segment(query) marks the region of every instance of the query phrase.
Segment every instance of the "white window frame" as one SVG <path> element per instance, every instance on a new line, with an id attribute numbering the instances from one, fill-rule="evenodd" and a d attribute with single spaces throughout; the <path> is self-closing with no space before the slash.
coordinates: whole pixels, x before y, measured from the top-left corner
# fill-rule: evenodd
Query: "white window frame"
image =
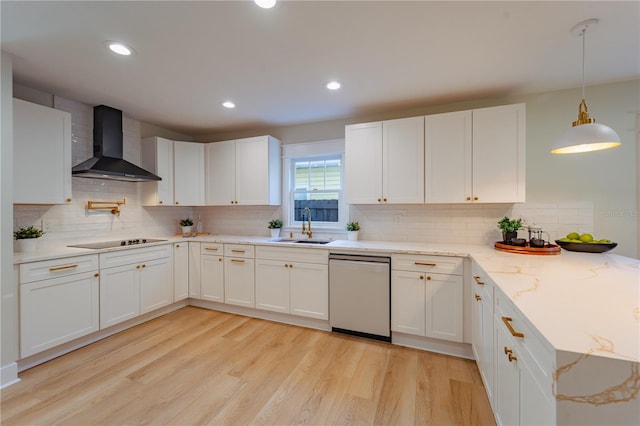
<path id="1" fill-rule="evenodd" d="M 323 141 L 283 145 L 283 162 L 282 166 L 283 174 L 283 195 L 282 199 L 283 203 L 282 207 L 283 211 L 283 228 L 287 229 L 294 232 L 303 225 L 301 221 L 295 221 L 293 213 L 293 174 L 292 170 L 294 161 L 324 159 L 328 157 L 340 156 L 341 160 L 341 186 L 339 204 L 339 222 L 315 222 L 311 217 L 313 229 L 329 232 L 343 231 L 349 217 L 348 205 L 345 201 L 344 190 L 344 139 L 338 139 Z"/>

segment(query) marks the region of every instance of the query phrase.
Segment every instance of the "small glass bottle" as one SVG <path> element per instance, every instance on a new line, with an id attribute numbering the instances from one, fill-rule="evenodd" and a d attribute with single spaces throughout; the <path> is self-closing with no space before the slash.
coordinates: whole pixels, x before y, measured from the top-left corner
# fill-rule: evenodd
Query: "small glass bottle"
<path id="1" fill-rule="evenodd" d="M 203 227 L 200 216 L 198 216 L 198 218 L 196 226 L 196 231 L 199 235 L 200 234 L 203 232 Z"/>

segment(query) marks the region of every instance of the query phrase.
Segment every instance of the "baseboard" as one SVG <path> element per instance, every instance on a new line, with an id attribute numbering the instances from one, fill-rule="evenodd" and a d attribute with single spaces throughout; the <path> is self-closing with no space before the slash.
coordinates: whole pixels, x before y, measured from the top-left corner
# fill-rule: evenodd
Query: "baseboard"
<path id="1" fill-rule="evenodd" d="M 0 367 L 0 389 L 8 387 L 21 381 L 18 377 L 18 362 L 13 362 L 5 366 Z"/>
<path id="2" fill-rule="evenodd" d="M 434 339 L 395 332 L 392 332 L 392 344 L 409 347 L 422 350 L 474 360 L 476 359 L 473 354 L 471 345 L 467 343 L 452 342 L 438 339 Z"/>

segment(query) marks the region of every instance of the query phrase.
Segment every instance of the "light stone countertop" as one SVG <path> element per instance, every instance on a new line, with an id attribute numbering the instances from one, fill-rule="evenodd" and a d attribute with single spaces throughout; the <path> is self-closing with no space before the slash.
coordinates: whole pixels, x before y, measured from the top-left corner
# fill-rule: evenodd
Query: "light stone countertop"
<path id="1" fill-rule="evenodd" d="M 498 252 L 491 247 L 407 242 L 359 241 L 336 240 L 326 245 L 274 242 L 271 238 L 227 235 L 212 235 L 192 238 L 175 237 L 163 237 L 169 240 L 155 245 L 185 241 L 252 244 L 313 248 L 345 252 L 406 253 L 466 257 L 472 257 L 539 332 L 556 350 L 583 354 L 587 353 L 605 357 L 635 362 L 640 362 L 640 260 L 609 254 L 576 253 L 563 250 L 559 256 L 536 256 Z M 14 264 L 141 247 L 134 246 L 97 250 L 61 247 L 32 253 L 15 253 Z"/>

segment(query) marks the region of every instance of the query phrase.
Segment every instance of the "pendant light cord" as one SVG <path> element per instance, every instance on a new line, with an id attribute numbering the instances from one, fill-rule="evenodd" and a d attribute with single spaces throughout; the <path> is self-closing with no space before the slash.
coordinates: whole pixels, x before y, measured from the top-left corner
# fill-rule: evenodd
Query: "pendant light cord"
<path id="1" fill-rule="evenodd" d="M 582 38 L 582 99 L 585 99 L 585 56 L 586 30 L 589 26 L 585 26 L 582 30 L 581 34 Z"/>

